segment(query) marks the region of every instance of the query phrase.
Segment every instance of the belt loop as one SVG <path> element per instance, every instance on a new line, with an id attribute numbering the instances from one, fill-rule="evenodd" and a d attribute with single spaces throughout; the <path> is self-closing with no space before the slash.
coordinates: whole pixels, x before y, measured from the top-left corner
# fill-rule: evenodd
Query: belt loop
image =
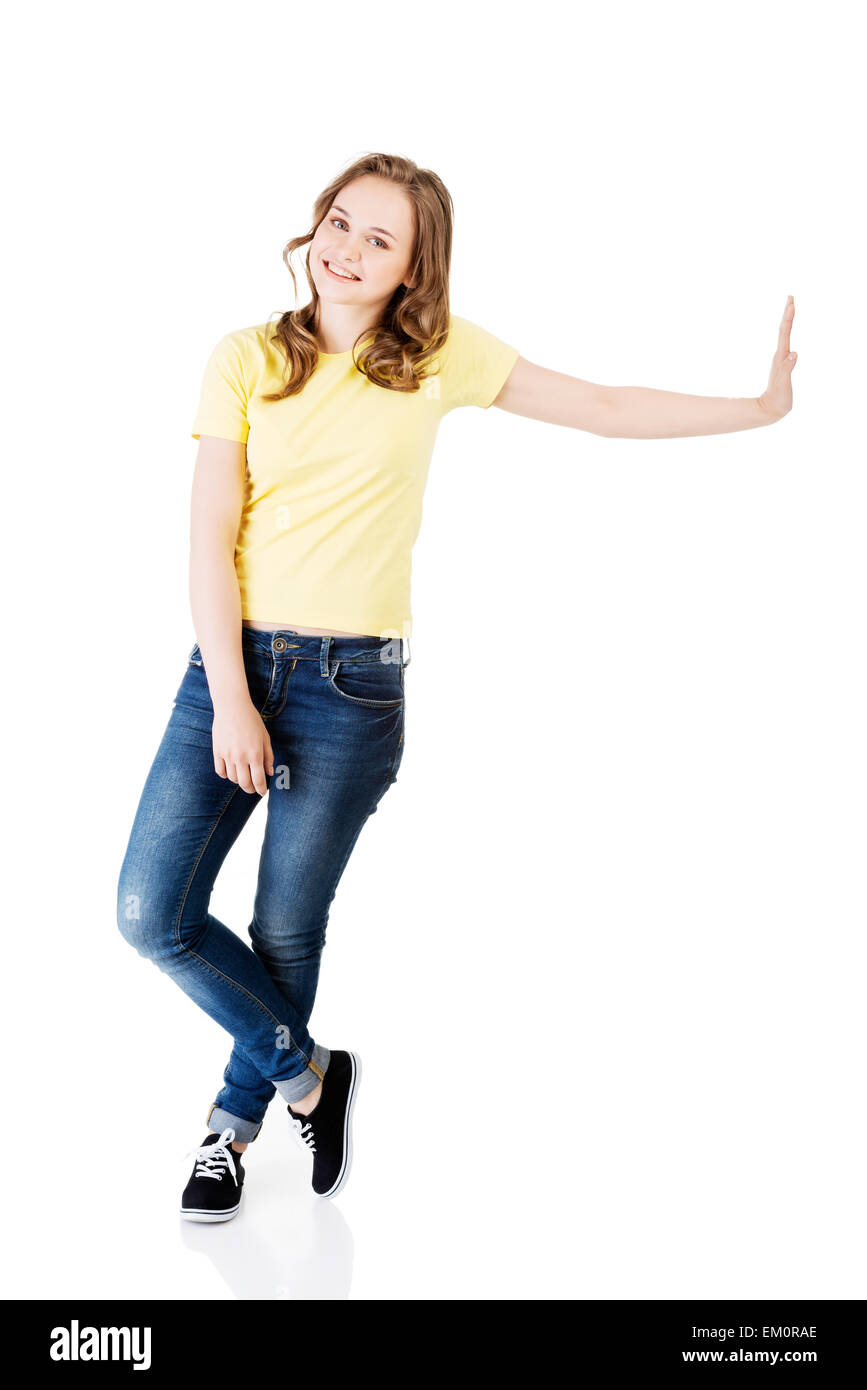
<path id="1" fill-rule="evenodd" d="M 401 640 L 402 667 L 406 667 L 410 662 L 411 656 L 408 638 L 403 637 Z M 403 659 L 404 654 L 406 654 L 406 660 Z"/>
<path id="2" fill-rule="evenodd" d="M 320 662 L 320 674 L 324 677 L 328 676 L 329 670 L 329 650 L 332 639 L 329 635 L 322 639 Z"/>

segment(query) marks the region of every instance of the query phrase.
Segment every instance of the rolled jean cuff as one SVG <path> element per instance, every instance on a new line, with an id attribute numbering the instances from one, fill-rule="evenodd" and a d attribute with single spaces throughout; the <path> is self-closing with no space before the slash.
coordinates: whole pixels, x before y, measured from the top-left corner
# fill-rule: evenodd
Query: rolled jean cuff
<path id="1" fill-rule="evenodd" d="M 207 1119 L 208 1128 L 220 1134 L 227 1128 L 234 1129 L 234 1139 L 239 1142 L 250 1143 L 255 1139 L 259 1132 L 262 1122 L 253 1122 L 242 1117 L 236 1116 L 216 1105 L 212 1106 Z"/>
<path id="2" fill-rule="evenodd" d="M 282 1099 L 289 1103 L 299 1100 L 314 1090 L 322 1080 L 327 1069 L 330 1059 L 330 1050 L 317 1043 L 314 1047 L 306 1069 L 298 1075 L 287 1080 L 279 1080 L 272 1083 Z"/>

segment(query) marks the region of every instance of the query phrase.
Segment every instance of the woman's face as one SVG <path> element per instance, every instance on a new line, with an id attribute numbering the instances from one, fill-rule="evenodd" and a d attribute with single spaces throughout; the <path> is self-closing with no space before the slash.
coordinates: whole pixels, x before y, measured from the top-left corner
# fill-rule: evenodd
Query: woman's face
<path id="1" fill-rule="evenodd" d="M 341 305 L 384 311 L 394 292 L 409 276 L 414 246 L 414 212 L 412 203 L 401 188 L 389 180 L 373 175 L 365 175 L 344 186 L 317 229 L 310 246 L 310 269 L 317 290 L 322 300 Z M 353 278 L 340 277 L 339 270 L 349 271 Z"/>

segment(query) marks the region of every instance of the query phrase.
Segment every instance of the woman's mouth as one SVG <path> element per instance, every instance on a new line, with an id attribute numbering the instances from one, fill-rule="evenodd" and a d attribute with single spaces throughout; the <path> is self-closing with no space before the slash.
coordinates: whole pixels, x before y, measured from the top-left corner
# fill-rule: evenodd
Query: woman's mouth
<path id="1" fill-rule="evenodd" d="M 329 262 L 323 259 L 323 263 L 329 275 L 336 280 L 348 283 L 359 281 L 359 277 L 350 272 L 345 274 L 340 273 L 331 269 Z"/>

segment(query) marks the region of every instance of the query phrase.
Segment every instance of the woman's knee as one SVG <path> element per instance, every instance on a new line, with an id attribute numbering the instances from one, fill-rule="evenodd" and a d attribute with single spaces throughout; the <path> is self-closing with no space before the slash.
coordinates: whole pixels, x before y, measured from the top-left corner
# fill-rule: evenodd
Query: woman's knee
<path id="1" fill-rule="evenodd" d="M 170 953 L 175 945 L 175 936 L 173 915 L 164 894 L 146 884 L 122 877 L 118 887 L 117 922 L 122 937 L 144 957 L 156 960 Z"/>
<path id="2" fill-rule="evenodd" d="M 252 944 L 261 955 L 277 962 L 298 962 L 319 956 L 323 951 L 326 939 L 328 915 L 315 914 L 311 915 L 294 912 L 289 905 L 282 905 L 281 910 L 265 911 L 257 910 L 249 929 Z"/>

